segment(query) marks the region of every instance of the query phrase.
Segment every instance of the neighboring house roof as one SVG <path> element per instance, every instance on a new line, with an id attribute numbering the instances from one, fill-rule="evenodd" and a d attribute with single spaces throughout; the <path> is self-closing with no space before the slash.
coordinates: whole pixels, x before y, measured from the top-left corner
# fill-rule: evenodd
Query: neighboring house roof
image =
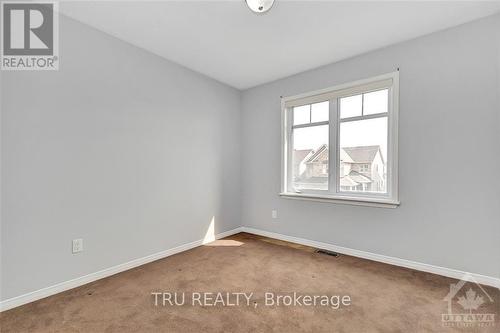
<path id="1" fill-rule="evenodd" d="M 358 183 L 370 183 L 373 181 L 370 178 L 356 171 L 352 170 L 351 170 L 349 174 L 347 176 L 351 178 L 353 180 Z"/>
<path id="2" fill-rule="evenodd" d="M 380 146 L 376 145 L 372 146 L 368 146 L 348 147 L 344 147 L 342 148 L 350 157 L 353 161 L 353 163 L 372 163 L 377 154 L 380 150 Z M 383 161 L 383 158 L 381 152 L 380 154 Z"/>
<path id="3" fill-rule="evenodd" d="M 340 160 L 347 163 L 354 163 L 354 160 L 343 150 L 345 149 L 340 149 Z"/>
<path id="4" fill-rule="evenodd" d="M 304 150 L 294 150 L 293 153 L 293 158 L 294 164 L 298 165 L 299 164 L 312 152 L 314 151 L 310 149 L 306 149 Z"/>
<path id="5" fill-rule="evenodd" d="M 385 163 L 379 146 L 359 146 L 357 147 L 343 147 L 340 151 L 340 160 L 347 163 L 372 163 L 379 151 L 383 163 Z M 303 162 L 306 163 L 312 163 L 325 158 L 324 151 L 328 152 L 328 146 L 325 143 L 315 150 L 310 149 L 298 150 L 293 150 L 293 161 L 294 165 L 298 165 Z M 372 179 L 358 173 L 351 174 L 356 171 L 352 171 L 349 175 L 357 183 L 372 182 Z M 345 186 L 351 186 L 350 184 Z M 363 177 L 365 178 L 358 178 Z"/>
<path id="6" fill-rule="evenodd" d="M 305 162 L 308 163 L 315 162 L 321 155 L 325 150 L 328 150 L 328 148 L 326 144 L 324 144 L 318 148 Z"/>
<path id="7" fill-rule="evenodd" d="M 372 181 L 370 178 L 356 171 L 351 170 L 349 174 L 344 176 L 340 178 L 340 185 L 343 186 L 356 186 L 362 183 L 371 183 Z"/>
<path id="8" fill-rule="evenodd" d="M 359 183 L 358 183 L 353 180 L 347 175 L 340 178 L 340 185 L 344 187 L 351 187 L 359 185 Z"/>

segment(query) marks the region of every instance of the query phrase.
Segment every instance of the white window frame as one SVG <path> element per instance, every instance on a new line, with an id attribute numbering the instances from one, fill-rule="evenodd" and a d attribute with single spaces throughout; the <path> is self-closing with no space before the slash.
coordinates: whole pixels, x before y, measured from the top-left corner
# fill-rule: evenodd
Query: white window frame
<path id="1" fill-rule="evenodd" d="M 281 196 L 285 198 L 349 204 L 370 206 L 395 208 L 400 204 L 398 192 L 398 126 L 399 104 L 399 71 L 344 84 L 312 92 L 281 98 L 282 128 L 282 159 Z M 339 158 L 339 138 L 340 122 L 375 118 L 387 115 L 388 122 L 387 169 L 387 193 L 353 192 L 340 191 L 338 162 Z M 298 106 L 329 101 L 330 111 L 328 123 L 329 127 L 329 191 L 313 190 L 304 190 L 298 193 L 292 189 L 292 162 L 293 108 Z M 388 113 L 352 117 L 341 120 L 338 104 L 339 98 L 381 90 L 388 89 L 389 100 Z"/>

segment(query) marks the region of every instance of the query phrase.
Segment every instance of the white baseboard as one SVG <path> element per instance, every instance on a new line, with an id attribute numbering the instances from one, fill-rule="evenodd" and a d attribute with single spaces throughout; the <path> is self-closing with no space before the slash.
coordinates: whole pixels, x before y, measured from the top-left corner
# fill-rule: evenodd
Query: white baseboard
<path id="1" fill-rule="evenodd" d="M 0 312 L 14 308 L 64 291 L 75 288 L 100 279 L 155 261 L 199 246 L 203 245 L 204 239 L 185 244 L 163 251 L 141 258 L 140 258 L 118 265 L 96 272 L 35 291 L 5 300 L 0 302 Z M 240 227 L 215 235 L 215 239 L 219 239 L 241 232 L 242 227 Z"/>
<path id="2" fill-rule="evenodd" d="M 426 264 L 398 258 L 367 252 L 320 242 L 276 233 L 248 227 L 242 227 L 242 231 L 249 233 L 291 242 L 317 248 L 324 249 L 352 256 L 371 260 L 408 268 L 420 271 L 436 274 L 457 279 L 465 280 L 500 288 L 500 278 L 482 275 L 453 269 Z"/>
<path id="3" fill-rule="evenodd" d="M 457 279 L 469 280 L 475 282 L 495 287 L 500 288 L 500 279 L 493 277 L 472 273 L 426 264 L 393 257 L 386 256 L 325 243 L 281 234 L 248 227 L 240 227 L 215 235 L 215 239 L 227 237 L 240 232 L 245 232 L 263 236 L 328 250 L 353 256 L 394 265 L 445 276 Z M 0 312 L 10 309 L 71 289 L 75 288 L 100 279 L 161 259 L 202 245 L 203 245 L 205 240 L 201 239 L 196 241 L 140 258 L 80 277 L 9 299 L 0 302 Z"/>

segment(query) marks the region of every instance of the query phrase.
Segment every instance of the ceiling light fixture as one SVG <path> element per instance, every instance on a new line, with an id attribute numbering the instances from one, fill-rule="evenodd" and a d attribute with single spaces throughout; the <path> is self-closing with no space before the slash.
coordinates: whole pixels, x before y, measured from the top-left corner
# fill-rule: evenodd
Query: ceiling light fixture
<path id="1" fill-rule="evenodd" d="M 273 5 L 275 0 L 245 0 L 247 5 L 253 12 L 258 13 L 264 13 L 270 10 Z"/>

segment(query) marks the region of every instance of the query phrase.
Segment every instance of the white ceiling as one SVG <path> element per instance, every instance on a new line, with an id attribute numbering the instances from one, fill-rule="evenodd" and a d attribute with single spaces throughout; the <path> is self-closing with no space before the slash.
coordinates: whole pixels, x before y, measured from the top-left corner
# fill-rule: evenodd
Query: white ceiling
<path id="1" fill-rule="evenodd" d="M 244 89 L 386 46 L 500 12 L 500 1 L 448 1 L 392 2 L 314 1 L 294 1 L 278 0 L 270 12 L 260 15 L 252 13 L 246 6 L 244 0 L 222 1 L 146 1 L 66 2 L 60 3 L 60 11 L 75 19 L 156 54 L 239 89 Z"/>

